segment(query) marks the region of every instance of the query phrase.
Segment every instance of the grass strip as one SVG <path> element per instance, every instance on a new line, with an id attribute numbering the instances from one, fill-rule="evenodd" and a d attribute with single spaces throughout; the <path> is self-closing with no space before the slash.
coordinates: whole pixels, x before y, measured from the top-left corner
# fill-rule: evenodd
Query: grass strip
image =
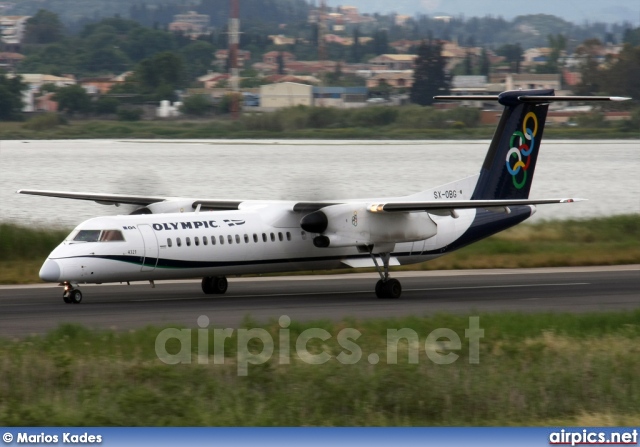
<path id="1" fill-rule="evenodd" d="M 249 365 L 248 376 L 237 375 L 238 351 L 261 352 L 261 342 L 240 343 L 237 330 L 225 343 L 224 364 L 214 364 L 212 353 L 216 335 L 210 327 L 208 333 L 209 356 L 199 356 L 199 331 L 190 331 L 191 347 L 186 349 L 190 364 L 167 365 L 158 359 L 154 347 L 161 328 L 150 327 L 126 332 L 96 331 L 75 325 L 63 325 L 48 334 L 21 339 L 0 339 L 0 426 L 303 426 L 592 425 L 597 426 L 636 425 L 640 411 L 640 311 L 591 314 L 523 314 L 503 313 L 478 315 L 484 335 L 479 344 L 479 364 L 470 364 L 469 344 L 464 332 L 469 325 L 468 317 L 443 314 L 429 317 L 370 320 L 349 319 L 335 324 L 324 321 L 305 323 L 294 322 L 287 328 L 289 342 L 279 343 L 282 327 L 275 321 L 259 325 L 247 318 L 244 327 L 264 329 L 275 341 L 275 353 L 262 365 Z M 437 328 L 449 328 L 461 337 L 461 350 L 450 351 L 440 347 L 440 354 L 455 352 L 460 358 L 446 365 L 432 363 L 425 351 L 427 335 Z M 314 339 L 307 344 L 310 354 L 328 353 L 333 357 L 324 364 L 310 365 L 294 353 L 297 336 L 309 328 L 322 328 L 332 336 L 325 341 Z M 362 333 L 356 342 L 363 355 L 355 364 L 341 364 L 336 358 L 340 353 L 353 354 L 336 340 L 339 332 L 349 327 Z M 409 328 L 419 337 L 418 363 L 409 363 L 409 346 L 406 342 L 388 343 L 387 330 Z M 291 351 L 290 364 L 283 364 L 278 357 L 285 345 Z M 387 363 L 388 352 L 398 352 L 398 364 Z M 379 354 L 380 362 L 374 365 L 367 360 L 370 353 Z M 169 343 L 167 349 L 176 354 L 181 346 Z"/>
<path id="2" fill-rule="evenodd" d="M 409 128 L 401 122 L 394 125 L 372 125 L 356 127 L 325 128 L 276 126 L 272 129 L 253 126 L 250 120 L 243 124 L 218 119 L 214 120 L 184 121 L 146 121 L 130 122 L 103 120 L 84 120 L 72 121 L 67 125 L 58 125 L 35 129 L 18 122 L 0 122 L 0 140 L 80 139 L 106 139 L 115 138 L 138 139 L 216 139 L 221 138 L 236 139 L 254 139 L 258 138 L 275 139 L 390 139 L 398 140 L 445 139 L 490 139 L 495 131 L 495 126 L 453 128 L 418 125 Z M 640 139 L 640 130 L 626 127 L 580 128 L 549 127 L 545 134 L 546 139 Z"/>

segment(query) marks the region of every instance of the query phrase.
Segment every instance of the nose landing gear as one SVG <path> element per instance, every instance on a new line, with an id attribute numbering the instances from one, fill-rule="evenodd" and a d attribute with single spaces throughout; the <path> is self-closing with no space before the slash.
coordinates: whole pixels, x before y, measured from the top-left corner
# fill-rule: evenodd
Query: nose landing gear
<path id="1" fill-rule="evenodd" d="M 64 286 L 63 298 L 64 302 L 68 304 L 80 304 L 83 298 L 82 293 L 79 288 L 73 286 L 71 283 L 66 282 L 61 284 Z"/>

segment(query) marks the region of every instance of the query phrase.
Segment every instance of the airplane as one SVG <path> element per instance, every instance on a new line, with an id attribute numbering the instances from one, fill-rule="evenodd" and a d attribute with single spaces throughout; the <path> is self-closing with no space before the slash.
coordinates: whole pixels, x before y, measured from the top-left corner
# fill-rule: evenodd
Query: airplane
<path id="1" fill-rule="evenodd" d="M 521 223 L 535 213 L 537 205 L 576 202 L 582 200 L 569 198 L 528 199 L 549 105 L 559 101 L 623 101 L 631 98 L 613 97 L 556 96 L 553 89 L 507 91 L 498 95 L 436 96 L 436 100 L 467 100 L 498 101 L 504 108 L 483 164 L 478 174 L 407 196 L 319 201 L 229 200 L 33 190 L 21 189 L 17 193 L 92 201 L 109 205 L 129 204 L 139 206 L 132 214 L 93 218 L 80 223 L 61 244 L 50 253 L 38 274 L 43 281 L 61 283 L 64 303 L 80 303 L 83 297 L 79 284 L 143 281 L 170 280 L 202 277 L 202 291 L 206 294 L 224 294 L 228 287 L 228 275 L 375 267 L 380 277 L 375 286 L 377 298 L 398 299 L 403 291 L 400 282 L 388 274 L 391 266 L 420 263 L 439 257 Z"/>

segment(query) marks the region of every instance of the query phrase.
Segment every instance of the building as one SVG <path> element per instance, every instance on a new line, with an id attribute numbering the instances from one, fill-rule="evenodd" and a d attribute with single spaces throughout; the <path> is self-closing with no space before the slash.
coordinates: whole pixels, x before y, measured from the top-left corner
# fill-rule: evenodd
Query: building
<path id="1" fill-rule="evenodd" d="M 315 86 L 312 91 L 313 97 L 313 105 L 323 107 L 353 108 L 365 106 L 368 95 L 368 89 L 365 87 L 327 87 Z"/>
<path id="2" fill-rule="evenodd" d="M 531 74 L 497 73 L 490 75 L 487 87 L 487 91 L 493 94 L 509 90 L 528 89 L 554 89 L 557 91 L 561 89 L 561 74 Z"/>
<path id="3" fill-rule="evenodd" d="M 263 63 L 268 64 L 273 64 L 278 65 L 278 57 L 281 56 L 286 67 L 288 63 L 295 61 L 295 57 L 292 53 L 284 51 L 271 51 L 263 54 Z"/>
<path id="4" fill-rule="evenodd" d="M 368 89 L 365 87 L 326 87 L 314 86 L 290 82 L 285 82 L 281 83 L 260 86 L 260 107 L 264 110 L 275 110 L 281 108 L 297 106 L 297 105 L 327 107 L 352 108 L 365 106 L 368 95 Z"/>
<path id="5" fill-rule="evenodd" d="M 415 61 L 417 56 L 412 54 L 384 54 L 375 57 L 369 60 L 371 70 L 413 70 Z"/>
<path id="6" fill-rule="evenodd" d="M 394 88 L 408 88 L 412 87 L 414 74 L 413 70 L 372 70 L 370 71 L 358 72 L 358 74 L 366 78 L 366 86 L 371 89 L 378 87 L 382 84 L 386 84 Z"/>
<path id="7" fill-rule="evenodd" d="M 14 72 L 18 63 L 23 60 L 25 56 L 21 54 L 12 52 L 0 52 L 0 68 L 7 72 Z"/>
<path id="8" fill-rule="evenodd" d="M 288 82 L 264 85 L 260 87 L 260 107 L 267 109 L 276 109 L 300 105 L 309 106 L 313 105 L 313 86 L 310 85 Z"/>
<path id="9" fill-rule="evenodd" d="M 78 81 L 88 91 L 94 90 L 102 94 L 106 94 L 116 83 L 113 76 L 109 77 L 99 77 L 83 78 Z"/>
<path id="10" fill-rule="evenodd" d="M 228 49 L 220 49 L 215 52 L 215 56 L 216 60 L 215 63 L 219 66 L 226 67 L 227 62 L 228 58 Z M 245 64 L 249 62 L 251 58 L 251 52 L 246 50 L 238 50 L 238 64 L 239 68 L 243 68 Z"/>
<path id="11" fill-rule="evenodd" d="M 268 39 L 272 41 L 274 45 L 278 46 L 289 45 L 293 45 L 296 43 L 296 39 L 292 37 L 287 37 L 283 35 L 270 35 L 269 34 Z"/>
<path id="12" fill-rule="evenodd" d="M 175 32 L 181 32 L 195 39 L 199 36 L 211 32 L 210 23 L 210 16 L 206 14 L 200 14 L 194 11 L 190 11 L 187 13 L 174 15 L 174 21 L 169 24 L 169 30 Z"/>
<path id="13" fill-rule="evenodd" d="M 32 17 L 28 16 L 0 16 L 0 39 L 4 45 L 5 49 L 14 51 L 19 49 L 25 34 L 27 21 Z"/>

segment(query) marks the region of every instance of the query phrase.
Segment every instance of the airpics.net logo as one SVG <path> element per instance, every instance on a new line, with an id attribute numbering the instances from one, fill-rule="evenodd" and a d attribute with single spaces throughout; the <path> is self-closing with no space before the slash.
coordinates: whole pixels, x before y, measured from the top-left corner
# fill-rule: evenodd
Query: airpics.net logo
<path id="1" fill-rule="evenodd" d="M 277 344 L 271 332 L 261 328 L 209 328 L 210 320 L 205 314 L 197 319 L 199 330 L 168 328 L 160 332 L 156 338 L 155 349 L 157 357 L 166 364 L 189 364 L 195 361 L 199 364 L 209 364 L 212 356 L 213 365 L 224 365 L 229 359 L 224 348 L 230 348 L 234 353 L 238 376 L 248 376 L 250 365 L 261 365 L 271 360 L 276 354 L 278 364 L 289 365 L 293 358 L 308 364 L 319 365 L 332 361 L 351 366 L 363 360 L 374 366 L 382 360 L 379 352 L 371 352 L 366 356 L 358 342 L 363 333 L 354 328 L 343 328 L 334 335 L 322 328 L 310 328 L 292 335 L 290 328 L 291 320 L 286 314 L 278 319 Z M 463 341 L 468 344 L 468 362 L 477 365 L 480 361 L 480 339 L 484 337 L 484 329 L 480 328 L 479 316 L 469 317 L 469 323 L 462 336 L 450 328 L 438 328 L 427 334 L 419 334 L 411 328 L 391 328 L 386 330 L 386 346 L 384 355 L 387 364 L 399 364 L 400 352 L 410 364 L 418 364 L 422 351 L 433 364 L 446 365 L 456 362 L 461 356 L 455 352 L 463 350 Z M 339 353 L 325 347 L 332 339 L 337 343 Z M 235 336 L 234 346 L 228 346 Z"/>

